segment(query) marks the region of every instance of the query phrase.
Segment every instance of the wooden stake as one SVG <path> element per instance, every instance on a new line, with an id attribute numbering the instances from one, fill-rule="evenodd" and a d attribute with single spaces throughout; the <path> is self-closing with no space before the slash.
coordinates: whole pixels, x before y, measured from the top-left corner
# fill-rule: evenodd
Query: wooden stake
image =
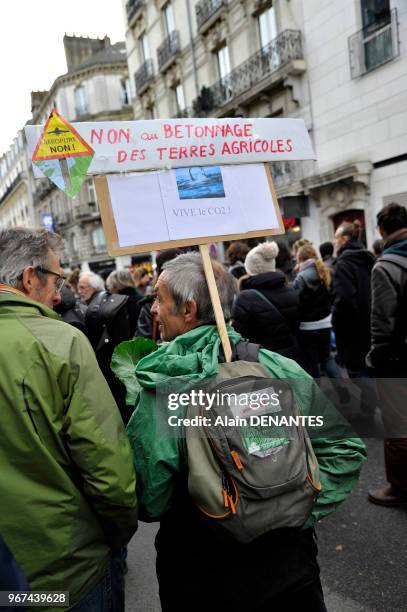
<path id="1" fill-rule="evenodd" d="M 216 323 L 221 340 L 226 362 L 231 362 L 232 356 L 232 351 L 230 341 L 227 332 L 226 325 L 217 288 L 208 247 L 208 244 L 201 244 L 199 247 L 203 263 L 204 270 L 207 283 L 215 316 Z"/>
<path id="2" fill-rule="evenodd" d="M 72 187 L 71 178 L 69 172 L 68 164 L 66 158 L 59 159 L 61 172 L 64 180 L 65 186 L 66 191 L 70 191 Z"/>

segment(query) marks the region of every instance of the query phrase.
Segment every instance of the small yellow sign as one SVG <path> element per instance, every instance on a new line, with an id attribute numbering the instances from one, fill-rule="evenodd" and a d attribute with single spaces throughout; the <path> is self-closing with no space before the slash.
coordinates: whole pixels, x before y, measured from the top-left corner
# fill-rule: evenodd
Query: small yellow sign
<path id="1" fill-rule="evenodd" d="M 32 157 L 33 161 L 49 160 L 90 155 L 94 156 L 94 151 L 79 134 L 71 124 L 70 124 L 53 109 L 45 125 Z"/>

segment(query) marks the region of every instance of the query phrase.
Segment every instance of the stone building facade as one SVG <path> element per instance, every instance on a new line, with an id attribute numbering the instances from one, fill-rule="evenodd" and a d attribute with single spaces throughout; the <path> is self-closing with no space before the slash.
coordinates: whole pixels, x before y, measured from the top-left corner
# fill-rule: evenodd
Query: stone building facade
<path id="1" fill-rule="evenodd" d="M 64 36 L 64 43 L 68 72 L 56 78 L 48 92 L 32 92 L 32 111 L 34 124 L 44 124 L 52 108 L 56 108 L 69 122 L 88 121 L 127 120 L 133 118 L 133 110 L 131 106 L 125 47 L 124 43 L 111 44 L 109 38 L 97 39 L 73 36 Z M 35 181 L 34 204 L 37 221 L 40 222 L 47 214 L 52 216 L 55 228 L 64 238 L 65 247 L 64 264 L 68 267 L 73 268 L 81 264 L 83 269 L 99 271 L 123 265 L 121 260 L 116 262 L 108 256 L 104 237 L 93 179 L 89 176 L 84 182 L 78 196 L 74 199 L 69 198 L 47 179 Z"/>
<path id="2" fill-rule="evenodd" d="M 315 163 L 273 163 L 272 167 L 275 183 L 287 225 L 295 230 L 292 239 L 301 234 L 317 242 L 332 239 L 336 226 L 344 219 L 360 219 L 364 225 L 368 244 L 374 239 L 376 212 L 390 200 L 407 202 L 407 151 L 405 146 L 407 126 L 407 44 L 407 12 L 404 0 L 232 0 L 129 0 L 123 4 L 127 22 L 126 41 L 130 79 L 136 90 L 133 105 L 135 118 L 211 116 L 216 117 L 302 117 L 313 141 L 317 159 Z"/>
<path id="3" fill-rule="evenodd" d="M 17 225 L 28 227 L 34 225 L 35 221 L 34 205 L 33 200 L 33 179 L 32 175 L 31 164 L 28 159 L 23 131 L 19 131 L 8 151 L 0 158 L 0 227 L 6 228 Z"/>

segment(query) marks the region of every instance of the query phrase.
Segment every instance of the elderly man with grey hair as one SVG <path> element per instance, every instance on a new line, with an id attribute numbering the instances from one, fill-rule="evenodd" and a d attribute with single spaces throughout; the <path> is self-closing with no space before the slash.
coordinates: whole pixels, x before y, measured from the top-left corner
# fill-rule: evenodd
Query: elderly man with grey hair
<path id="1" fill-rule="evenodd" d="M 315 521 L 332 511 L 346 496 L 356 480 L 365 453 L 361 440 L 344 438 L 315 440 L 314 451 L 320 464 L 322 491 L 302 529 L 295 527 L 273 530 L 274 516 L 259 536 L 246 544 L 219 530 L 219 524 L 229 513 L 226 508 L 247 503 L 247 495 L 241 502 L 228 483 L 223 495 L 219 467 L 213 493 L 221 506 L 217 517 L 199 510 L 188 488 L 191 453 L 187 453 L 183 431 L 171 430 L 168 389 L 196 389 L 208 379 L 217 380 L 223 358 L 220 340 L 200 254 L 186 252 L 165 264 L 154 288 L 155 298 L 152 309 L 156 316 L 164 343 L 137 363 L 134 373 L 136 380 L 127 379 L 130 392 L 137 390 L 134 411 L 127 429 L 133 449 L 137 478 L 140 519 L 161 522 L 156 540 L 158 577 L 162 610 L 166 612 L 225 610 L 260 612 L 282 608 L 293 610 L 302 608 L 316 612 L 325 611 L 312 528 Z M 257 346 L 255 356 L 270 378 L 291 381 L 293 388 L 296 380 L 304 381 L 303 385 L 295 384 L 304 414 L 318 413 L 322 402 L 319 388 L 295 362 Z M 220 263 L 213 261 L 212 265 L 226 324 L 230 320 L 233 301 L 236 294 L 236 281 Z M 194 474 L 202 475 L 197 479 L 203 483 L 211 462 L 219 466 L 210 449 L 194 455 Z M 249 348 L 232 326 L 227 325 L 227 332 L 236 356 Z M 226 371 L 239 370 L 238 385 L 242 384 L 249 364 L 245 361 Z M 242 454 L 240 469 L 244 469 L 247 456 Z M 182 406 L 176 417 L 185 416 Z M 256 477 L 250 470 L 246 478 Z M 203 414 L 209 414 L 201 404 Z"/>
<path id="2" fill-rule="evenodd" d="M 0 231 L 0 336 L 1 340 L 0 377 L 0 494 L 2 501 L 0 531 L 34 591 L 69 591 L 69 599 L 59 599 L 64 608 L 77 612 L 124 611 L 124 584 L 120 566 L 120 548 L 128 542 L 137 527 L 137 512 L 134 469 L 131 463 L 131 449 L 113 398 L 98 366 L 89 342 L 79 330 L 63 322 L 51 307 L 60 301 L 59 293 L 64 280 L 58 259 L 62 244 L 61 238 L 45 229 L 12 228 Z"/>
<path id="3" fill-rule="evenodd" d="M 88 305 L 94 300 L 96 296 L 105 290 L 104 280 L 98 275 L 93 272 L 84 272 L 79 276 L 78 289 L 78 294 L 82 301 Z"/>

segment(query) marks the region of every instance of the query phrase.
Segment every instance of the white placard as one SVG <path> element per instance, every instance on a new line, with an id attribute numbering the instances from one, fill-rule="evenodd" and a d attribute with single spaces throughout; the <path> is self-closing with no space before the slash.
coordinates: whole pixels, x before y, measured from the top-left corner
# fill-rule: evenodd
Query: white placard
<path id="1" fill-rule="evenodd" d="M 136 173 L 125 176 L 112 175 L 107 177 L 110 198 L 118 239 L 118 247 L 124 247 L 195 238 L 199 244 L 199 238 L 212 236 L 244 234 L 251 231 L 271 230 L 280 227 L 272 197 L 265 168 L 261 163 L 248 165 L 213 167 L 194 167 L 189 170 L 184 169 L 144 173 Z"/>
<path id="2" fill-rule="evenodd" d="M 265 118 L 195 119 L 163 119 L 146 121 L 84 122 L 71 124 L 79 134 L 96 152 L 86 174 L 107 174 L 111 173 L 207 165 L 254 163 L 288 160 L 299 160 L 316 159 L 311 142 L 303 119 L 271 119 Z M 25 126 L 29 155 L 32 156 L 44 126 Z M 44 176 L 34 165 L 34 173 L 36 177 Z"/>
<path id="3" fill-rule="evenodd" d="M 108 178 L 111 203 L 121 246 L 127 246 L 135 244 L 142 244 L 148 242 L 160 242 L 163 235 L 168 235 L 165 214 L 162 203 L 158 173 L 152 172 L 125 176 L 113 175 Z M 145 239 L 148 232 L 148 240 Z"/>
<path id="4" fill-rule="evenodd" d="M 239 233 L 247 224 L 242 208 L 242 201 L 236 194 L 228 171 L 230 167 L 211 166 L 203 167 L 196 166 L 187 169 L 181 168 L 160 174 L 159 179 L 170 240 L 213 235 L 216 226 L 216 234 Z"/>

